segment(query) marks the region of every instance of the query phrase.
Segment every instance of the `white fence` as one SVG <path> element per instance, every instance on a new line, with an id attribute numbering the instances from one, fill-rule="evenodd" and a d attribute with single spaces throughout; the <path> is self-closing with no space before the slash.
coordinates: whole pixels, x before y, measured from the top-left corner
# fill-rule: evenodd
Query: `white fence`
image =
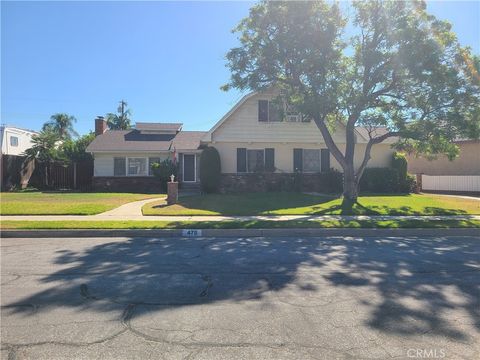
<path id="1" fill-rule="evenodd" d="M 443 191 L 451 191 L 474 192 L 480 192 L 480 176 L 472 175 L 474 176 L 438 176 L 422 175 L 422 190 Z"/>

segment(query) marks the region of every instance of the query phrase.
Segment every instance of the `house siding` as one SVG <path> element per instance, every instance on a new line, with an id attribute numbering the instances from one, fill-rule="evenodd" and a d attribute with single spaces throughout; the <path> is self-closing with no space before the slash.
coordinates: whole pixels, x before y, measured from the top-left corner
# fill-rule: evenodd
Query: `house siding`
<path id="1" fill-rule="evenodd" d="M 161 162 L 166 159 L 171 155 L 168 153 L 94 153 L 94 177 L 114 177 L 114 157 L 160 157 Z M 127 178 L 131 178 L 133 176 L 123 176 Z"/>
<path id="2" fill-rule="evenodd" d="M 237 173 L 237 148 L 258 149 L 273 148 L 275 151 L 275 172 L 280 173 L 294 173 L 294 168 L 293 164 L 294 158 L 293 153 L 295 148 L 308 149 L 325 149 L 327 145 L 320 143 L 302 143 L 296 142 L 282 143 L 264 142 L 266 143 L 250 142 L 215 142 L 210 145 L 217 149 L 220 155 L 221 163 L 221 169 L 222 173 Z M 378 144 L 373 146 L 371 155 L 372 157 L 368 164 L 368 167 L 386 167 L 390 166 L 393 152 L 389 144 Z M 355 156 L 355 167 L 360 166 L 365 149 L 365 144 L 357 144 Z M 334 157 L 330 154 L 330 167 L 335 169 L 341 171 L 341 167 Z M 343 145 L 339 147 L 343 152 Z"/>
<path id="3" fill-rule="evenodd" d="M 284 122 L 264 122 L 258 121 L 258 101 L 270 99 L 274 97 L 273 93 L 265 93 L 255 95 L 249 98 L 222 124 L 212 133 L 211 141 L 222 142 L 241 142 L 247 140 L 254 142 L 291 142 L 294 138 L 297 142 L 306 143 L 324 143 L 323 138 L 318 128 L 314 122 L 300 122 L 296 123 Z M 336 142 L 342 142 L 345 138 L 345 132 L 343 128 L 339 128 L 333 137 Z M 363 141 L 363 138 L 358 140 Z"/>
<path id="4" fill-rule="evenodd" d="M 23 155 L 26 150 L 32 147 L 32 135 L 35 135 L 35 133 L 30 131 L 14 128 L 16 127 L 6 127 L 2 126 L 0 128 L 1 136 L 0 134 L 1 144 L 1 150 L 2 154 L 7 155 L 14 155 L 19 156 Z M 18 141 L 18 146 L 12 146 L 10 142 L 12 137 L 16 137 Z"/>

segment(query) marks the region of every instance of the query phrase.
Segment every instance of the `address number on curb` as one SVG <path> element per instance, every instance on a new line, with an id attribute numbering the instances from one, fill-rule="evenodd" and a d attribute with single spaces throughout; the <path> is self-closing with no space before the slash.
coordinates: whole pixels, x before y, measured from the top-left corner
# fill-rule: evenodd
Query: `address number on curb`
<path id="1" fill-rule="evenodd" d="M 202 230 L 194 229 L 186 229 L 182 230 L 182 236 L 187 237 L 198 237 L 202 236 Z"/>

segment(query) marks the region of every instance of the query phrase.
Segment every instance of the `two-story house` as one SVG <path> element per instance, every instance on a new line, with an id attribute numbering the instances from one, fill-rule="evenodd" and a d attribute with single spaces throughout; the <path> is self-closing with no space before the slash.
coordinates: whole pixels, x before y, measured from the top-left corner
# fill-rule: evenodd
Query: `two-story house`
<path id="1" fill-rule="evenodd" d="M 19 127 L 2 125 L 0 128 L 0 133 L 1 151 L 3 155 L 13 155 L 20 156 L 28 149 L 32 146 L 32 136 L 39 133 L 34 131 L 20 128 Z"/>
<path id="2" fill-rule="evenodd" d="M 99 189 L 134 189 L 157 186 L 150 170 L 150 164 L 168 158 L 177 160 L 179 164 L 179 182 L 192 184 L 199 183 L 199 157 L 204 146 L 214 146 L 220 154 L 223 189 L 227 191 L 242 191 L 262 189 L 262 185 L 251 189 L 251 180 L 247 185 L 241 179 L 267 173 L 269 179 L 292 176 L 296 172 L 310 178 L 332 169 L 342 170 L 340 166 L 330 154 L 319 130 L 314 122 L 302 115 L 284 111 L 279 112 L 274 92 L 250 93 L 244 97 L 207 132 L 191 131 L 182 131 L 182 124 L 172 123 L 137 123 L 134 130 L 107 130 L 105 121 L 101 118 L 96 119 L 96 138 L 87 148 L 94 156 L 94 185 Z M 369 167 L 386 167 L 390 165 L 393 150 L 390 148 L 391 140 L 374 146 Z M 364 129 L 358 128 L 356 135 L 357 144 L 355 159 L 355 164 L 360 165 L 368 138 Z M 335 140 L 342 150 L 346 132 L 339 126 L 334 135 Z M 265 176 L 255 176 L 260 181 L 264 181 Z M 311 189 L 317 191 L 322 189 Z"/>

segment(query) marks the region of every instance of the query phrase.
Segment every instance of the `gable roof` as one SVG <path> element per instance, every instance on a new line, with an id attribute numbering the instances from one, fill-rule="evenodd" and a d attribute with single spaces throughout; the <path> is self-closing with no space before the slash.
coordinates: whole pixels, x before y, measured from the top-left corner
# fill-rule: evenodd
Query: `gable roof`
<path id="1" fill-rule="evenodd" d="M 258 92 L 252 92 L 242 97 L 234 106 L 207 132 L 206 131 L 204 138 L 201 140 L 206 141 L 211 141 L 211 139 L 213 132 L 223 124 L 234 112 L 250 98 L 258 94 Z"/>
<path id="2" fill-rule="evenodd" d="M 174 147 L 176 151 L 181 150 L 189 150 L 198 149 L 200 145 L 202 139 L 207 132 L 203 131 L 180 131 L 175 137 L 172 142 L 172 148 Z"/>
<path id="3" fill-rule="evenodd" d="M 254 96 L 261 92 L 256 91 L 248 94 L 242 97 L 235 105 L 235 106 L 226 113 L 205 135 L 202 140 L 203 141 L 208 142 L 212 141 L 212 136 L 213 132 L 219 128 L 227 119 L 249 99 Z M 363 139 L 367 141 L 370 139 L 364 136 L 368 133 L 358 131 L 358 128 L 355 129 L 356 134 L 363 138 Z"/>
<path id="4" fill-rule="evenodd" d="M 370 140 L 369 131 L 366 127 L 356 127 L 356 129 L 357 133 L 361 135 L 367 142 Z M 385 134 L 390 131 L 385 127 L 377 127 L 379 128 L 375 128 L 372 132 L 373 137 L 377 137 Z M 385 143 L 393 143 L 398 140 L 398 137 L 389 137 L 382 142 Z"/>
<path id="5" fill-rule="evenodd" d="M 97 136 L 89 145 L 86 150 L 89 152 L 148 152 L 171 151 L 174 145 L 177 149 L 186 150 L 196 150 L 200 145 L 200 139 L 204 136 L 205 132 L 189 131 L 182 131 L 176 134 L 145 134 L 135 129 L 133 130 L 109 130 L 102 134 Z"/>

